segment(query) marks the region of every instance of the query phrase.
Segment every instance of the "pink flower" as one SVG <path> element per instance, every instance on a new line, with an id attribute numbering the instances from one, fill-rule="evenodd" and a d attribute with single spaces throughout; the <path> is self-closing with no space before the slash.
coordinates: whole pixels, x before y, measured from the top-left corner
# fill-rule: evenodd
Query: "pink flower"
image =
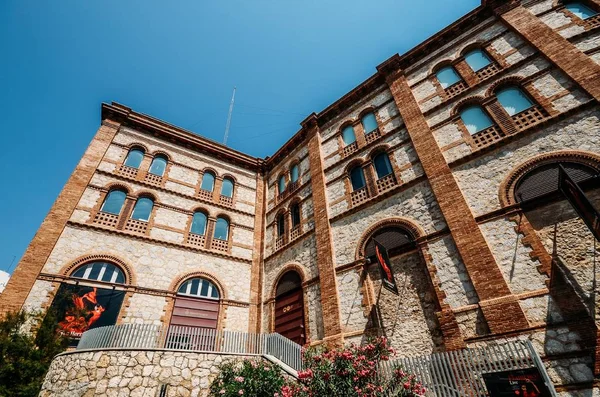
<path id="1" fill-rule="evenodd" d="M 244 381 L 244 378 L 240 376 L 238 376 L 234 378 L 236 380 L 234 381 L 240 382 L 240 383 Z M 243 394 L 243 390 L 242 393 L 239 394 Z"/>
<path id="2" fill-rule="evenodd" d="M 221 389 L 223 390 L 220 390 L 219 394 L 222 394 L 220 395 L 225 394 L 226 390 L 225 392 L 225 389 Z"/>
<path id="3" fill-rule="evenodd" d="M 244 393 L 244 392 L 241 388 L 238 393 L 239 395 L 243 395 Z"/>

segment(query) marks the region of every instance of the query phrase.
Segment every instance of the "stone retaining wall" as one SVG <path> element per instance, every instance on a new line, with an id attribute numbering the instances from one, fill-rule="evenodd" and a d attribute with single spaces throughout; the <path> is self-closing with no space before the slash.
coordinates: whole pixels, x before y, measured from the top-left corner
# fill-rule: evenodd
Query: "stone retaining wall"
<path id="1" fill-rule="evenodd" d="M 223 362 L 247 358 L 264 359 L 259 356 L 205 353 L 181 352 L 162 350 L 105 350 L 103 351 L 87 351 L 63 353 L 54 359 L 47 374 L 40 393 L 40 397 L 88 397 L 92 396 L 111 397 L 129 396 L 134 397 L 156 397 L 162 385 L 166 385 L 166 397 L 207 396 L 210 384 L 219 372 L 218 367 Z"/>

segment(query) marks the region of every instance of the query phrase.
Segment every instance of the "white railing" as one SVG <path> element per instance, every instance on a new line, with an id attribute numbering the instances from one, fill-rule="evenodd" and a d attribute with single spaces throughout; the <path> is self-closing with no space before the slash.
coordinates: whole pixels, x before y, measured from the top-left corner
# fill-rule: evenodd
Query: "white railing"
<path id="1" fill-rule="evenodd" d="M 100 327 L 84 332 L 76 350 L 129 349 L 162 349 L 206 352 L 229 353 L 255 355 L 266 355 L 274 357 L 296 371 L 302 369 L 302 347 L 294 342 L 276 333 L 268 334 L 254 334 L 241 332 L 227 331 L 195 327 L 175 326 L 164 326 L 148 324 L 123 324 L 119 325 Z"/>

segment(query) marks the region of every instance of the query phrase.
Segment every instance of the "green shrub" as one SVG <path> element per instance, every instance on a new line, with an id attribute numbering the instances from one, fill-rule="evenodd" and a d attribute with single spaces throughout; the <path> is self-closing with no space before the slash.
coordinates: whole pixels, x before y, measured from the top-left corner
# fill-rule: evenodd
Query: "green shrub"
<path id="1" fill-rule="evenodd" d="M 52 312 L 48 312 L 42 321 L 42 316 L 23 312 L 9 313 L 4 319 L 0 320 L 0 397 L 26 397 L 38 395 L 46 373 L 54 356 L 67 348 L 69 342 L 56 331 L 56 318 Z M 32 326 L 37 329 L 35 333 L 26 331 Z"/>
<path id="2" fill-rule="evenodd" d="M 285 380 L 279 368 L 265 363 L 261 360 L 247 360 L 229 362 L 220 366 L 220 374 L 213 382 L 210 388 L 211 396 L 226 397 L 238 397 L 242 396 L 251 397 L 267 397 L 278 396 L 285 382 Z"/>

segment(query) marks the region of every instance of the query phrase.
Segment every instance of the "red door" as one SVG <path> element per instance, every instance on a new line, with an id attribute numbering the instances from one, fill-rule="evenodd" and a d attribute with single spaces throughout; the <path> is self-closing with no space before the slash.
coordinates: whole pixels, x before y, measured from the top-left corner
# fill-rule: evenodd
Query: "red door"
<path id="1" fill-rule="evenodd" d="M 277 297 L 275 304 L 275 331 L 285 337 L 303 346 L 306 342 L 304 318 L 303 293 L 302 288 L 296 288 Z"/>

